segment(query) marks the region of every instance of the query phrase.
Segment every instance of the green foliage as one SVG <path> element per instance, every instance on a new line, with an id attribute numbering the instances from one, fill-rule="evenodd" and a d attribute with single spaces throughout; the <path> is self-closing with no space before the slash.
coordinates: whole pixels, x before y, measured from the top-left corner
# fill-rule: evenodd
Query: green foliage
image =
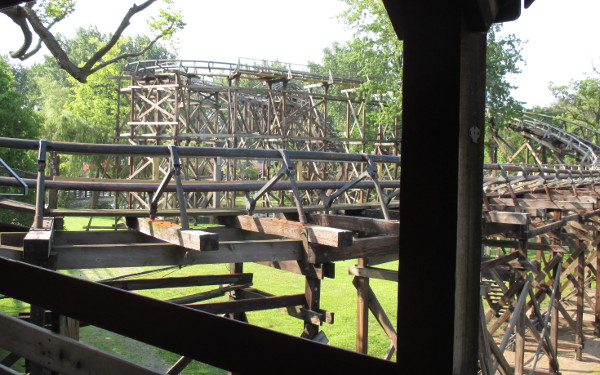
<path id="1" fill-rule="evenodd" d="M 357 94 L 376 99 L 383 103 L 382 109 L 371 112 L 367 119 L 367 136 L 374 136 L 377 124 L 389 124 L 401 117 L 403 45 L 398 39 L 389 19 L 385 8 L 380 0 L 343 0 L 349 7 L 339 17 L 354 33 L 353 38 L 344 44 L 336 43 L 324 50 L 323 64 L 326 71 L 330 70 L 334 76 L 353 78 L 360 78 L 365 80 Z M 488 110 L 488 125 L 504 133 L 504 125 L 522 112 L 522 105 L 511 96 L 511 90 L 515 88 L 507 79 L 508 75 L 520 73 L 519 64 L 523 62 L 521 55 L 521 42 L 514 34 L 502 38 L 498 36 L 501 29 L 501 25 L 494 25 L 488 34 L 486 106 Z M 331 116 L 339 124 L 345 122 L 345 114 L 341 108 L 337 111 L 332 105 Z"/>
<path id="2" fill-rule="evenodd" d="M 520 73 L 519 65 L 524 62 L 521 54 L 521 41 L 513 33 L 503 38 L 499 38 L 498 34 L 501 30 L 501 25 L 497 24 L 492 26 L 488 33 L 487 40 L 486 103 L 488 114 L 489 125 L 497 128 L 502 126 L 516 117 L 519 117 L 523 110 L 522 103 L 517 101 L 511 94 L 511 90 L 516 89 L 507 79 L 508 75 Z"/>
<path id="3" fill-rule="evenodd" d="M 36 3 L 36 5 L 39 9 L 38 13 L 40 20 L 47 24 L 51 24 L 60 21 L 70 15 L 75 10 L 76 0 L 41 0 Z"/>
<path id="4" fill-rule="evenodd" d="M 70 76 L 56 65 L 51 57 L 46 57 L 45 63 L 32 66 L 24 75 L 23 84 L 31 103 L 40 106 L 44 120 L 41 132 L 42 137 L 56 141 L 96 143 L 112 143 L 117 110 L 118 82 L 110 77 L 120 75 L 124 62 L 109 65 L 89 76 L 85 85 Z M 61 38 L 61 42 L 67 52 L 77 64 L 83 64 L 100 48 L 108 41 L 109 36 L 100 32 L 94 26 L 87 29 L 78 29 L 74 38 L 70 39 Z M 86 158 L 72 155 L 61 157 L 61 174 L 66 175 L 79 176 L 83 174 L 83 164 L 89 165 L 88 173 L 94 176 L 102 175 L 105 167 L 109 165 L 104 157 Z M 105 58 L 110 59 L 121 54 L 137 50 L 151 41 L 147 36 L 137 36 L 132 38 L 122 37 L 114 48 L 109 51 Z M 164 59 L 175 58 L 174 54 L 161 44 L 156 44 L 144 54 L 140 59 Z M 125 116 L 125 108 L 121 108 L 121 115 Z"/>
<path id="5" fill-rule="evenodd" d="M 575 81 L 571 81 L 569 85 L 557 86 L 551 83 L 550 89 L 557 101 L 548 109 L 554 114 L 560 117 L 580 123 L 596 129 L 600 129 L 600 79 L 594 78 L 586 78 L 586 79 Z"/>
<path id="6" fill-rule="evenodd" d="M 38 138 L 42 117 L 31 107 L 23 94 L 17 90 L 18 84 L 6 57 L 0 57 L 0 133 L 2 137 L 23 138 Z M 0 149 L 0 157 L 12 168 L 31 172 L 36 170 L 36 153 L 20 150 Z M 29 215 L 10 212 L 0 212 L 0 222 L 24 225 L 28 226 L 33 218 Z M 34 196 L 30 191 L 29 196 L 19 199 L 29 202 L 33 202 Z M 19 190 L 2 188 L 1 191 L 14 193 Z M 3 176 L 7 175 L 2 167 L 1 171 Z"/>
<path id="7" fill-rule="evenodd" d="M 0 133 L 3 137 L 22 138 L 38 138 L 41 118 L 28 104 L 23 94 L 17 90 L 17 83 L 8 63 L 6 57 L 0 57 Z M 33 171 L 34 169 L 34 159 L 24 152 L 16 152 L 12 150 L 0 150 L 0 155 L 11 167 Z"/>

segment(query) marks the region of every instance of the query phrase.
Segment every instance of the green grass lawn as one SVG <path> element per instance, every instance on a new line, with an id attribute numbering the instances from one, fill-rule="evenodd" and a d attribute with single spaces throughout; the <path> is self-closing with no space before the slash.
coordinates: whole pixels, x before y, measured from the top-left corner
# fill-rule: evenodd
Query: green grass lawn
<path id="1" fill-rule="evenodd" d="M 324 324 L 321 328 L 327 336 L 331 345 L 351 350 L 355 349 L 356 321 L 356 290 L 352 284 L 352 276 L 348 274 L 348 267 L 355 264 L 355 261 L 336 262 L 336 278 L 322 280 L 321 308 L 335 313 L 335 324 Z M 154 369 L 165 372 L 179 357 L 179 356 L 96 327 L 82 327 L 81 332 L 81 341 L 105 351 L 110 352 Z M 252 263 L 245 263 L 244 272 L 254 273 L 253 287 L 277 295 L 303 293 L 305 282 L 303 276 Z M 303 322 L 279 310 L 251 312 L 247 314 L 250 323 L 296 336 L 302 334 Z M 148 278 L 175 277 L 209 274 L 229 274 L 229 264 L 196 265 L 154 272 L 143 276 Z M 372 279 L 371 286 L 392 322 L 396 322 L 397 300 L 397 283 Z M 80 277 L 94 281 L 156 269 L 165 267 L 138 267 L 134 268 L 78 270 L 64 272 L 76 277 Z M 369 354 L 382 358 L 391 343 L 383 330 L 371 315 L 369 321 Z M 208 290 L 216 287 L 203 287 L 149 290 L 138 293 L 163 300 Z M 9 298 L 0 299 L 0 311 L 12 315 L 29 310 L 29 305 Z M 192 362 L 182 374 L 225 374 L 225 371 L 197 362 Z M 67 218 L 65 222 L 65 230 L 81 230 L 88 225 L 89 218 Z M 94 218 L 91 225 L 110 227 L 115 221 L 111 218 Z M 393 269 L 397 269 L 398 263 L 392 262 L 378 267 Z M 12 367 L 19 371 L 23 371 L 23 361 Z M 211 301 L 226 300 L 226 296 Z M 0 359 L 6 354 L 0 350 Z"/>

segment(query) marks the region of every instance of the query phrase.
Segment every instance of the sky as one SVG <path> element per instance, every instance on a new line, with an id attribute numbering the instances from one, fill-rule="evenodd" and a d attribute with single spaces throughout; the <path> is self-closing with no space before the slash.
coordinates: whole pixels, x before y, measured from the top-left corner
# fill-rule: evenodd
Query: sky
<path id="1" fill-rule="evenodd" d="M 319 62 L 323 55 L 322 50 L 336 41 L 342 42 L 349 39 L 352 33 L 335 17 L 347 7 L 341 0 L 305 0 L 301 2 L 276 0 L 175 0 L 175 6 L 181 10 L 187 25 L 178 35 L 178 50 L 180 59 L 237 62 L 239 57 L 272 60 L 300 64 L 305 64 L 309 61 Z M 504 24 L 503 33 L 515 33 L 524 42 L 522 52 L 526 64 L 521 67 L 523 73 L 511 78 L 511 82 L 519 88 L 512 93 L 516 98 L 530 106 L 536 105 L 547 106 L 554 100 L 548 88 L 550 81 L 557 85 L 567 85 L 570 81 L 594 75 L 593 66 L 600 66 L 600 22 L 596 19 L 600 13 L 600 0 L 536 0 L 529 9 L 525 9 L 518 20 Z M 88 0 L 79 0 L 76 12 L 52 30 L 69 35 L 75 27 L 85 27 L 95 23 L 101 31 L 108 33 L 115 29 L 133 1 L 107 0 L 92 3 Z M 7 18 L 0 15 L 0 35 L 15 36 L 0 39 L 0 54 L 20 47 L 20 30 Z M 126 34 L 142 34 L 147 30 L 145 22 L 147 12 L 136 15 Z M 154 11 L 163 5 L 153 4 Z"/>
<path id="2" fill-rule="evenodd" d="M 522 55 L 526 62 L 526 66 L 521 66 L 522 72 L 510 80 L 518 89 L 512 92 L 516 99 L 524 102 L 529 106 L 537 105 L 546 106 L 552 103 L 553 98 L 548 88 L 551 81 L 556 86 L 568 85 L 571 80 L 578 80 L 589 77 L 600 78 L 600 74 L 593 72 L 594 65 L 600 72 L 600 23 L 598 19 L 600 12 L 600 0 L 536 0 L 528 9 L 524 9 L 519 20 L 505 23 L 502 29 L 503 33 L 515 33 L 523 42 Z"/>

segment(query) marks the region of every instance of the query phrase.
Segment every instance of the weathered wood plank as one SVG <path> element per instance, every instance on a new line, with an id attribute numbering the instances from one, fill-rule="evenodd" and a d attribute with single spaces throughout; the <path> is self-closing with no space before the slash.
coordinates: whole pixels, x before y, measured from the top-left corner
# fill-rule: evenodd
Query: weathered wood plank
<path id="1" fill-rule="evenodd" d="M 399 236 L 377 236 L 375 237 L 369 237 L 354 239 L 354 243 L 349 246 L 341 248 L 337 248 L 329 246 L 324 246 L 314 245 L 307 256 L 307 261 L 311 263 L 320 263 L 343 260 L 361 258 L 368 258 L 374 256 L 379 256 L 398 252 L 399 244 Z"/>
<path id="2" fill-rule="evenodd" d="M 277 240 L 221 241 L 218 251 L 192 251 L 176 245 L 167 243 L 136 243 L 89 245 L 54 245 L 50 261 L 52 269 L 75 269 L 108 268 L 173 265 L 212 264 L 240 262 L 280 261 L 295 260 L 303 259 L 304 253 L 301 242 L 296 240 Z"/>
<path id="3" fill-rule="evenodd" d="M 215 314 L 222 314 L 264 310 L 275 309 L 285 307 L 306 305 L 305 294 L 295 294 L 293 295 L 277 296 L 240 300 L 236 300 L 220 302 L 200 304 L 188 304 L 187 307 Z"/>
<path id="4" fill-rule="evenodd" d="M 266 266 L 301 275 L 308 276 L 319 279 L 323 279 L 324 277 L 331 278 L 335 278 L 335 264 L 330 262 L 321 264 L 311 264 L 301 260 L 283 260 L 281 261 L 271 261 L 267 262 L 261 261 L 257 261 L 256 263 Z"/>
<path id="5" fill-rule="evenodd" d="M 10 209 L 13 210 L 21 212 L 31 213 L 35 213 L 35 205 L 29 203 L 17 201 L 9 199 L 0 199 L 0 208 Z"/>
<path id="6" fill-rule="evenodd" d="M 529 214 L 525 213 L 495 211 L 491 211 L 484 214 L 484 218 L 486 222 L 498 224 L 510 224 L 514 225 L 525 226 L 529 225 L 530 221 Z"/>
<path id="7" fill-rule="evenodd" d="M 549 209 L 579 211 L 589 211 L 595 209 L 595 203 L 584 202 L 562 201 L 543 199 L 523 199 L 519 198 L 517 201 L 519 206 L 526 207 Z M 515 206 L 511 198 L 489 198 L 490 204 L 495 204 L 507 206 Z"/>
<path id="8" fill-rule="evenodd" d="M 159 373 L 100 350 L 90 347 L 79 342 L 51 332 L 45 329 L 23 322 L 18 319 L 0 313 L 0 330 L 2 334 L 0 338 L 0 347 L 16 353 L 36 363 L 42 364 L 47 368 L 63 374 L 87 374 L 92 373 L 100 375 L 122 374 L 139 375 L 159 374 Z"/>
<path id="9" fill-rule="evenodd" d="M 301 240 L 305 238 L 311 243 L 336 247 L 345 247 L 351 245 L 353 240 L 353 235 L 352 231 L 326 227 L 315 225 L 308 225 L 297 222 L 268 218 L 260 218 L 246 215 L 242 215 L 231 218 L 231 223 L 236 227 L 246 230 L 268 234 L 273 234 L 294 239 Z"/>
<path id="10" fill-rule="evenodd" d="M 178 245 L 192 250 L 205 251 L 217 250 L 219 238 L 217 234 L 208 232 L 202 230 L 188 229 L 184 229 L 180 226 L 167 221 L 138 218 L 136 219 L 128 219 L 127 221 L 130 228 L 135 229 L 143 233 L 164 241 Z"/>
<path id="11" fill-rule="evenodd" d="M 400 223 L 396 220 L 386 220 L 382 219 L 361 217 L 345 215 L 321 214 L 307 214 L 307 218 L 310 223 L 322 226 L 330 227 L 355 231 L 359 232 L 363 232 L 367 234 L 381 234 L 398 235 Z"/>
<path id="12" fill-rule="evenodd" d="M 569 246 L 554 245 L 542 243 L 528 242 L 527 245 L 528 249 L 535 250 L 561 252 L 565 253 L 570 251 Z M 502 240 L 488 239 L 484 239 L 482 242 L 484 246 L 495 247 L 508 248 L 517 249 L 519 246 L 519 241 Z"/>
<path id="13" fill-rule="evenodd" d="M 348 270 L 349 274 L 352 275 L 361 277 L 372 278 L 398 282 L 398 270 L 390 270 L 372 267 L 364 267 L 350 266 Z"/>
<path id="14" fill-rule="evenodd" d="M 18 247 L 4 246 L 0 246 L 0 257 L 22 261 L 24 258 L 24 254 L 23 249 Z"/>
<path id="15" fill-rule="evenodd" d="M 173 288 L 186 287 L 228 284 L 243 284 L 252 283 L 253 274 L 248 273 L 242 274 L 205 275 L 196 276 L 151 279 L 133 279 L 108 281 L 102 283 L 104 284 L 124 290 L 145 290 L 152 289 Z"/>
<path id="16" fill-rule="evenodd" d="M 5 245 L 17 247 L 22 247 L 23 245 L 23 241 L 25 237 L 27 234 L 27 232 L 3 232 L 1 233 L 0 234 L 0 245 Z"/>
<path id="17" fill-rule="evenodd" d="M 25 259 L 29 261 L 47 260 L 50 254 L 54 232 L 54 218 L 44 218 L 42 227 L 41 229 L 31 228 L 23 240 L 24 252 Z"/>

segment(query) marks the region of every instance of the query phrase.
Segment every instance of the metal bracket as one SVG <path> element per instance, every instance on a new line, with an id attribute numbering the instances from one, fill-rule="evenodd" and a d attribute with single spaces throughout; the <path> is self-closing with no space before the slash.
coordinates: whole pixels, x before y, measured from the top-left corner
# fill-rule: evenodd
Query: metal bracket
<path id="1" fill-rule="evenodd" d="M 189 220 L 187 214 L 185 198 L 183 188 L 181 181 L 181 165 L 178 154 L 178 146 L 169 143 L 168 147 L 170 155 L 170 161 L 169 170 L 161 182 L 156 192 L 150 195 L 150 218 L 155 220 L 156 216 L 158 203 L 164 191 L 173 177 L 175 178 L 177 196 L 180 208 L 181 227 L 184 229 L 189 229 Z"/>
<path id="2" fill-rule="evenodd" d="M 0 193 L 0 196 L 26 196 L 28 193 L 28 187 L 27 185 L 16 172 L 15 173 L 1 157 L 0 159 L 0 163 L 10 175 L 16 179 L 22 187 L 24 192 L 20 193 Z"/>
<path id="3" fill-rule="evenodd" d="M 292 188 L 293 197 L 295 202 L 299 217 L 299 221 L 302 223 L 307 223 L 307 219 L 306 217 L 297 185 L 295 175 L 296 171 L 295 166 L 289 157 L 287 150 L 281 149 L 278 150 L 282 157 L 283 165 L 275 175 L 258 191 L 251 198 L 249 191 L 245 194 L 247 215 L 252 215 L 253 210 L 254 210 L 258 199 L 268 192 L 273 185 L 280 180 L 283 176 L 287 174 Z"/>
<path id="4" fill-rule="evenodd" d="M 518 208 L 519 204 L 511 184 L 511 181 L 505 168 L 503 165 L 500 165 L 501 172 L 502 176 L 504 179 L 508 190 L 514 205 Z"/>
<path id="5" fill-rule="evenodd" d="M 333 193 L 328 198 L 324 192 L 321 193 L 321 199 L 326 211 L 329 211 L 334 200 L 347 191 L 366 178 L 370 177 L 374 183 L 377 194 L 379 198 L 381 208 L 384 219 L 388 220 L 390 219 L 388 207 L 387 206 L 391 200 L 391 198 L 400 192 L 394 193 L 389 196 L 384 192 L 379 183 L 377 170 L 370 154 L 362 154 L 363 158 L 367 161 L 367 169 L 354 179 L 350 181 Z"/>
<path id="6" fill-rule="evenodd" d="M 45 139 L 41 139 L 39 142 L 38 157 L 38 171 L 36 189 L 36 206 L 35 211 L 34 226 L 37 228 L 43 228 L 43 221 L 45 202 L 45 177 L 46 161 L 47 147 L 49 142 Z"/>

